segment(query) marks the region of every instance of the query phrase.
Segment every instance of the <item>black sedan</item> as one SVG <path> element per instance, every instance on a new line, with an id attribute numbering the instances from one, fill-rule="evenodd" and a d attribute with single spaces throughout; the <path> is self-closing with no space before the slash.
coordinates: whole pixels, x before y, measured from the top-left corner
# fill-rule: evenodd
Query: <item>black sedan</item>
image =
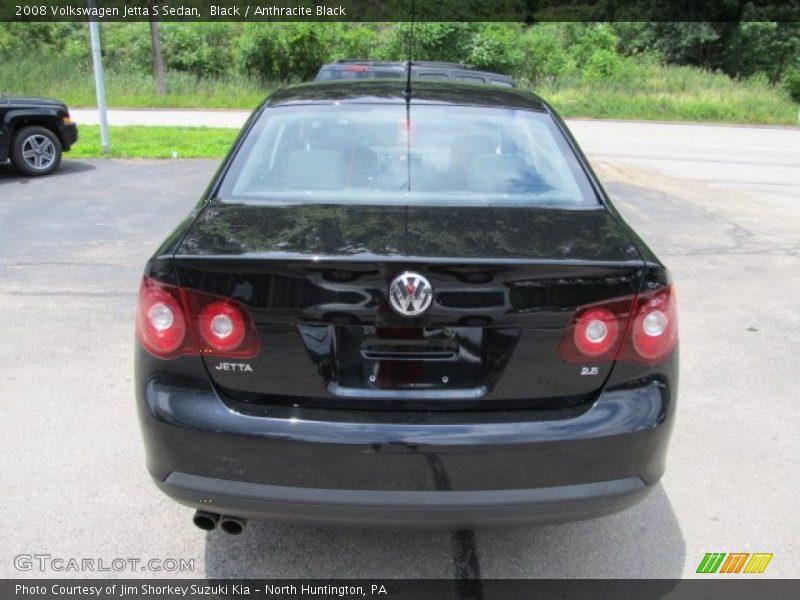
<path id="1" fill-rule="evenodd" d="M 582 519 L 621 510 L 642 498 L 661 478 L 675 409 L 678 361 L 675 293 L 667 269 L 617 213 L 562 120 L 538 97 L 511 89 L 415 81 L 409 94 L 400 80 L 303 84 L 277 92 L 254 112 L 197 206 L 147 262 L 137 308 L 136 393 L 149 470 L 157 485 L 175 500 L 196 509 L 194 521 L 201 528 L 240 533 L 249 517 L 364 525 L 461 526 Z"/>
<path id="2" fill-rule="evenodd" d="M 67 106 L 61 101 L 44 98 L 0 96 L 0 163 L 10 158 L 15 167 L 24 174 L 30 176 L 47 175 L 56 170 L 60 164 L 63 152 L 68 151 L 78 138 L 77 126 L 72 122 Z"/>

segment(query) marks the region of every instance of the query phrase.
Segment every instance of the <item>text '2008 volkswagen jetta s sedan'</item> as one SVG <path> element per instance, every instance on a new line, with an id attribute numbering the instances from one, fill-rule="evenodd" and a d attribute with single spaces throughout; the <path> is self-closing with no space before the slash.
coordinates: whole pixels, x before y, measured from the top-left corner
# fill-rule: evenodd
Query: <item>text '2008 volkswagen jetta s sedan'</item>
<path id="1" fill-rule="evenodd" d="M 137 307 L 137 402 L 150 472 L 160 489 L 195 510 L 196 525 L 240 533 L 248 519 L 277 519 L 365 525 L 460 526 L 581 519 L 621 510 L 642 498 L 661 477 L 675 408 L 678 358 L 675 297 L 668 271 L 617 213 L 561 119 L 540 98 L 518 91 L 455 84 L 385 81 L 304 84 L 277 92 L 254 112 L 196 208 L 147 262 Z"/>

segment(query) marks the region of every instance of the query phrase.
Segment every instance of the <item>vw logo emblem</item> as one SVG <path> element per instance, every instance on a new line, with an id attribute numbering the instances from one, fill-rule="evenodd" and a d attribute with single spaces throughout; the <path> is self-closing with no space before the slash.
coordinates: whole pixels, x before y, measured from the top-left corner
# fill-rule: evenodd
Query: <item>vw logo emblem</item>
<path id="1" fill-rule="evenodd" d="M 420 274 L 412 272 L 404 272 L 394 278 L 389 287 L 389 297 L 392 308 L 400 315 L 412 317 L 419 315 L 427 310 L 433 300 L 433 290 L 428 280 Z"/>

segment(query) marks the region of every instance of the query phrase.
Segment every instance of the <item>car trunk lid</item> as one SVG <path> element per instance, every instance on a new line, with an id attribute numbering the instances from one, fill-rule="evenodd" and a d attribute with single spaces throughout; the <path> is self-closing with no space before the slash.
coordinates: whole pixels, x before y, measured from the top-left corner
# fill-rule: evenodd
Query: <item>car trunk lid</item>
<path id="1" fill-rule="evenodd" d="M 590 376 L 580 376 L 580 367 L 560 361 L 557 350 L 563 332 L 577 307 L 636 293 L 644 265 L 624 226 L 603 207 L 578 210 L 539 208 L 228 204 L 216 201 L 207 206 L 184 238 L 174 258 L 181 286 L 235 299 L 250 312 L 261 338 L 261 354 L 247 362 L 204 357 L 213 381 L 229 396 L 249 402 L 429 409 L 446 407 L 559 406 L 584 401 L 601 389 L 613 363 L 599 364 Z M 388 284 L 401 272 L 416 272 L 429 280 L 435 299 L 427 311 L 413 318 L 396 313 L 388 301 Z"/>

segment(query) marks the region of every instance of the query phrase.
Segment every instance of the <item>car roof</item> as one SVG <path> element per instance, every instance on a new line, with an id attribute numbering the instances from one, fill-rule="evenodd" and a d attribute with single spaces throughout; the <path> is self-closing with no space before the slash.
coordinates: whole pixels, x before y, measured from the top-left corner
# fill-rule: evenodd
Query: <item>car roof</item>
<path id="1" fill-rule="evenodd" d="M 405 104 L 405 80 L 386 79 L 388 80 L 351 80 L 316 82 L 295 85 L 279 89 L 267 99 L 266 106 L 280 106 L 310 104 L 327 104 L 336 103 Z M 446 81 L 426 81 L 412 80 L 410 102 L 414 104 L 441 104 L 522 109 L 543 112 L 551 112 L 550 108 L 539 96 L 513 88 L 469 84 Z"/>

